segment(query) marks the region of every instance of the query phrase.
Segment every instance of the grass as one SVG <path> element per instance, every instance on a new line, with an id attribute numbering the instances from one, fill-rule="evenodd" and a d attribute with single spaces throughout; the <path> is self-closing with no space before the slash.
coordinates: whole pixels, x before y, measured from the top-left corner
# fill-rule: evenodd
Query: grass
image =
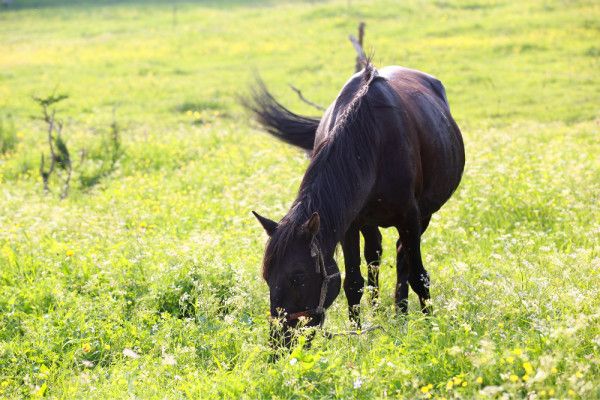
<path id="1" fill-rule="evenodd" d="M 600 7 L 594 1 L 392 1 L 196 2 L 18 1 L 0 12 L 0 110 L 10 116 L 10 150 L 0 156 L 0 397 L 101 398 L 387 398 L 600 398 L 600 297 L 599 288 L 600 112 Z M 423 253 L 432 278 L 434 316 L 423 318 L 411 293 L 411 312 L 406 319 L 394 315 L 394 232 L 385 232 L 381 307 L 375 310 L 364 302 L 363 319 L 386 328 L 360 337 L 317 338 L 311 350 L 300 347 L 276 363 L 268 363 L 267 332 L 268 288 L 259 275 L 265 237 L 249 210 L 280 218 L 291 203 L 307 162 L 303 155 L 255 130 L 236 102 L 258 71 L 282 101 L 299 112 L 312 113 L 286 86 L 291 82 L 317 103 L 329 104 L 352 71 L 355 57 L 346 36 L 355 31 L 358 20 L 367 22 L 366 46 L 375 50 L 376 65 L 400 64 L 433 73 L 445 83 L 453 112 L 466 137 L 467 164 L 461 188 L 435 217 L 424 238 Z M 41 151 L 45 150 L 45 129 L 33 98 L 55 92 L 70 94 L 57 111 L 66 124 L 63 133 L 72 155 L 91 149 L 110 131 L 114 111 L 121 130 L 124 154 L 111 173 L 89 187 L 79 175 L 74 177 L 69 198 L 59 201 L 57 181 L 54 194 L 44 196 L 38 170 Z M 349 328 L 343 293 L 328 313 L 327 330 L 336 331 Z"/>

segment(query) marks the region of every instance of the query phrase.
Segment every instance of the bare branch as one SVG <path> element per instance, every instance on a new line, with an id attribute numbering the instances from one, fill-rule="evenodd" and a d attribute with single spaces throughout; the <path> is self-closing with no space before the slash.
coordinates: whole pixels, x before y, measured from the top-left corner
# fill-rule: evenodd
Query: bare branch
<path id="1" fill-rule="evenodd" d="M 363 67 L 363 65 L 367 58 L 363 48 L 364 32 L 366 26 L 364 22 L 360 22 L 358 29 L 358 40 L 354 35 L 349 35 L 349 39 L 352 43 L 355 50 L 357 54 L 355 70 L 356 72 L 360 71 Z"/>
<path id="2" fill-rule="evenodd" d="M 72 166 L 70 162 L 67 165 L 67 176 L 64 183 L 62 192 L 61 193 L 60 198 L 63 199 L 67 197 L 70 185 L 70 183 L 72 172 Z"/>
<path id="3" fill-rule="evenodd" d="M 50 165 L 48 171 L 44 170 L 45 160 L 43 153 L 42 154 L 40 169 L 40 173 L 42 177 L 43 181 L 44 193 L 49 193 L 49 185 L 48 185 L 50 177 L 54 171 L 56 160 L 56 156 L 54 150 L 54 143 L 53 132 L 55 128 L 55 122 L 54 118 L 55 112 L 48 113 L 47 105 L 42 104 L 44 116 L 44 120 L 47 122 L 48 126 L 47 134 L 48 138 L 48 142 L 51 154 L 50 159 Z"/>
<path id="4" fill-rule="evenodd" d="M 354 331 L 350 331 L 336 332 L 332 333 L 327 331 L 323 331 L 324 336 L 329 339 L 330 339 L 337 336 L 359 336 L 376 330 L 379 329 L 383 330 L 385 333 L 385 329 L 380 325 L 375 325 L 373 326 L 365 327 L 365 328 L 358 330 Z"/>
<path id="5" fill-rule="evenodd" d="M 316 109 L 320 111 L 325 111 L 325 108 L 305 98 L 301 91 L 301 90 L 290 84 L 289 83 L 289 87 L 297 94 L 300 99 L 300 100 Z"/>
<path id="6" fill-rule="evenodd" d="M 43 119 L 47 125 L 47 138 L 50 151 L 50 164 L 48 170 L 45 170 L 45 158 L 42 152 L 40 167 L 40 174 L 43 180 L 44 192 L 49 194 L 49 180 L 52 174 L 54 173 L 57 162 L 60 163 L 59 156 L 57 156 L 55 147 L 56 141 L 60 136 L 63 126 L 62 122 L 56 121 L 55 117 L 56 109 L 49 110 L 53 105 L 67 98 L 69 96 L 63 94 L 57 95 L 53 94 L 45 98 L 33 97 L 33 100 L 41 106 L 43 115 Z M 66 191 L 64 188 L 62 193 L 66 195 L 68 189 L 71 173 L 71 167 L 69 161 L 68 170 L 68 175 L 66 183 Z"/>
<path id="7" fill-rule="evenodd" d="M 43 152 L 41 155 L 40 172 L 41 177 L 42 175 L 43 183 L 44 193 L 48 193 L 49 191 L 48 182 L 50 174 L 49 172 L 45 171 L 44 167 L 45 165 L 45 158 Z"/>

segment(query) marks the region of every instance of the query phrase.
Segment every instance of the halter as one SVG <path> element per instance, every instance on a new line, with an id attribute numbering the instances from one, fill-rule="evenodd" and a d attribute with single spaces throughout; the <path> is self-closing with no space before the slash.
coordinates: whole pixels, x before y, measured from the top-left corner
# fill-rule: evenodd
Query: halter
<path id="1" fill-rule="evenodd" d="M 325 304 L 329 283 L 332 278 L 340 275 L 339 270 L 332 274 L 328 274 L 327 271 L 322 253 L 314 237 L 311 242 L 311 256 L 316 258 L 316 272 L 321 274 L 323 278 L 320 291 L 320 299 L 317 307 L 313 309 L 289 314 L 284 317 L 288 322 L 297 320 L 301 317 L 305 317 L 309 318 L 317 316 L 324 316 L 325 312 L 324 304 Z M 321 318 L 320 327 L 323 323 L 325 318 Z"/>

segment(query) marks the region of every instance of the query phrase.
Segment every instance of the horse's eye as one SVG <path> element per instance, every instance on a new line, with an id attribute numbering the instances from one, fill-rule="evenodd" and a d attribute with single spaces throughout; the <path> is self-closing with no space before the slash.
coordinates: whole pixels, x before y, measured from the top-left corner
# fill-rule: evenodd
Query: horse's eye
<path id="1" fill-rule="evenodd" d="M 305 274 L 303 273 L 296 273 L 292 275 L 291 276 L 290 280 L 291 286 L 296 287 L 300 286 L 304 283 L 305 279 Z"/>

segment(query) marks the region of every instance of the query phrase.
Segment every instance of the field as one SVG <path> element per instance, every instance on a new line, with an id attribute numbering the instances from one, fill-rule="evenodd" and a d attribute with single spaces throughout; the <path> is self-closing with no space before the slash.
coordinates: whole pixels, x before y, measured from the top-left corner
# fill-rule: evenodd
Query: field
<path id="1" fill-rule="evenodd" d="M 408 1 L 209 1 L 185 2 L 16 0 L 0 10 L 0 340 L 0 398 L 456 398 L 600 399 L 600 9 L 597 1 L 506 0 Z M 251 214 L 252 209 L 276 219 L 282 217 L 293 200 L 308 161 L 302 153 L 261 133 L 237 102 L 259 73 L 282 102 L 300 113 L 315 114 L 287 87 L 291 82 L 317 103 L 329 105 L 353 71 L 355 54 L 347 38 L 361 20 L 366 21 L 366 47 L 377 66 L 397 64 L 427 71 L 444 81 L 453 113 L 464 134 L 467 162 L 461 188 L 433 220 L 423 239 L 424 262 L 432 277 L 433 316 L 424 318 L 412 293 L 408 317 L 394 314 L 395 232 L 385 230 L 381 305 L 375 309 L 363 297 L 364 322 L 385 328 L 361 336 L 317 337 L 311 349 L 299 347 L 274 363 L 268 361 L 268 288 L 259 273 L 266 236 Z M 39 171 L 41 152 L 48 154 L 46 125 L 32 96 L 44 97 L 54 93 L 69 94 L 56 106 L 74 168 L 69 195 L 61 201 L 59 179 L 51 178 L 49 194 L 44 194 Z M 102 146 L 115 121 L 121 136 L 123 155 L 107 173 L 93 175 L 102 161 Z M 343 290 L 327 315 L 326 329 L 333 332 L 350 329 Z"/>

